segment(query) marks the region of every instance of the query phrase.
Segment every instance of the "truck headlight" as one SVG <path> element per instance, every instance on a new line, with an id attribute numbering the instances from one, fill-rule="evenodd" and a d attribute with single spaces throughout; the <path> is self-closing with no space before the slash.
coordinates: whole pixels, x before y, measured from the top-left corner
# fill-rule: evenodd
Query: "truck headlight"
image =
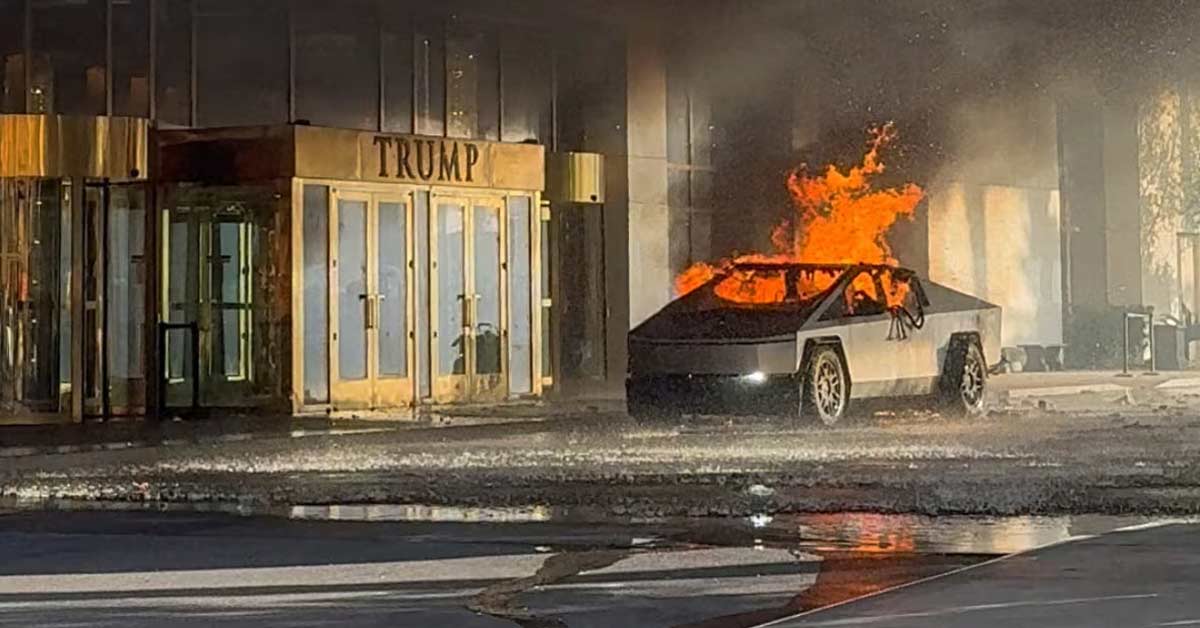
<path id="1" fill-rule="evenodd" d="M 767 376 L 763 371 L 755 371 L 742 377 L 743 381 L 752 384 L 761 384 L 766 382 Z"/>

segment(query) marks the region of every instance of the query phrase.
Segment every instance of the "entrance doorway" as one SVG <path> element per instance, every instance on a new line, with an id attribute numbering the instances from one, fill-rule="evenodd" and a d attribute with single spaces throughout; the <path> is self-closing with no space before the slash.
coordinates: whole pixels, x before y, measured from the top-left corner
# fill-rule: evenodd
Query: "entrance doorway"
<path id="1" fill-rule="evenodd" d="M 256 262 L 251 217 L 241 204 L 212 202 L 171 210 L 165 236 L 167 272 L 163 297 L 165 317 L 168 323 L 178 325 L 166 337 L 166 398 L 169 406 L 182 407 L 197 403 L 228 405 L 251 394 L 250 384 L 253 380 L 253 363 L 251 359 L 252 326 L 254 322 L 251 277 Z M 199 390 L 200 400 L 191 400 L 194 388 Z M 197 366 L 199 370 L 199 385 L 194 381 Z M 184 327 L 183 323 L 193 323 L 193 328 Z"/>
<path id="2" fill-rule="evenodd" d="M 163 325 L 161 330 L 164 406 L 175 411 L 209 413 L 212 408 L 279 408 L 281 391 L 285 385 L 292 338 L 286 312 L 291 299 L 288 206 L 287 183 L 271 181 L 232 185 L 177 184 L 165 187 L 160 195 L 160 215 L 162 273 L 159 294 Z"/>
<path id="3" fill-rule="evenodd" d="M 507 303 L 506 240 L 502 198 L 445 196 L 434 195 L 431 241 L 433 281 L 431 299 L 435 313 L 433 331 L 434 400 L 438 402 L 499 400 L 507 396 L 506 375 Z"/>
<path id="4" fill-rule="evenodd" d="M 414 342 L 411 289 L 413 272 L 412 195 L 405 193 L 373 193 L 334 189 L 333 194 L 329 254 L 331 402 L 338 409 L 403 407 L 412 403 L 414 388 L 412 377 Z"/>
<path id="5" fill-rule="evenodd" d="M 145 188 L 143 184 L 118 184 L 81 178 L 50 178 L 42 179 L 0 179 L 0 418 L 59 414 L 78 419 L 144 414 L 146 402 L 146 227 Z"/>

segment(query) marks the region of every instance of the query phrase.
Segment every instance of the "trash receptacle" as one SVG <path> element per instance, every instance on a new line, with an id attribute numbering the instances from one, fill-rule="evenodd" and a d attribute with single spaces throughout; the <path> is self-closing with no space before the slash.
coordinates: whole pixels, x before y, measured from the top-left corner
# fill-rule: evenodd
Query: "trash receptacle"
<path id="1" fill-rule="evenodd" d="M 1187 345 L 1185 335 L 1185 328 L 1180 326 L 1167 324 L 1156 324 L 1154 328 L 1155 356 L 1156 368 L 1160 370 L 1182 370 L 1188 366 Z"/>

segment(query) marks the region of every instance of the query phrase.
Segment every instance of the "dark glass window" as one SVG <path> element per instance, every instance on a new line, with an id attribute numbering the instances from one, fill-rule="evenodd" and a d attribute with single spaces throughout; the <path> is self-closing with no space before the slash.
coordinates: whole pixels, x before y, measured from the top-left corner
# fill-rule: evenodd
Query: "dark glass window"
<path id="1" fill-rule="evenodd" d="M 619 154 L 626 149 L 625 121 L 626 101 L 623 41 L 602 37 L 575 36 L 558 41 L 557 67 L 558 101 L 558 151 L 577 150 Z"/>
<path id="2" fill-rule="evenodd" d="M 112 26 L 113 48 L 112 66 L 113 84 L 113 114 L 124 116 L 149 117 L 149 66 L 149 27 L 150 13 L 148 0 L 119 0 L 112 3 Z"/>
<path id="3" fill-rule="evenodd" d="M 698 169 L 691 172 L 690 183 L 690 192 L 691 210 L 689 216 L 688 232 L 689 236 L 689 255 L 694 260 L 700 260 L 711 259 L 713 191 L 713 172 Z"/>
<path id="4" fill-rule="evenodd" d="M 552 106 L 552 49 L 549 42 L 531 33 L 518 31 L 504 31 L 501 49 L 503 83 L 502 87 L 503 101 L 502 140 L 510 142 L 534 140 L 547 145 L 551 142 Z"/>
<path id="5" fill-rule="evenodd" d="M 191 122 L 191 0 L 158 0 L 156 7 L 157 33 L 156 82 L 156 116 L 159 121 L 168 125 L 189 126 Z"/>
<path id="6" fill-rule="evenodd" d="M 486 30 L 456 26 L 447 36 L 446 53 L 447 135 L 454 137 L 490 139 L 498 139 L 499 115 L 499 67 L 498 50 L 494 34 Z"/>
<path id="7" fill-rule="evenodd" d="M 423 19 L 416 24 L 414 31 L 414 70 L 415 74 L 413 106 L 415 110 L 416 133 L 428 135 L 442 135 L 445 130 L 445 88 L 446 68 L 445 31 L 444 26 L 440 21 Z"/>
<path id="8" fill-rule="evenodd" d="M 606 309 L 605 281 L 603 208 L 592 205 L 567 205 L 554 215 L 559 222 L 559 254 L 564 263 L 559 266 L 561 273 L 558 278 L 561 294 L 555 296 L 554 307 L 560 307 L 560 368 L 564 378 L 576 380 L 604 379 L 606 371 Z"/>
<path id="9" fill-rule="evenodd" d="M 710 92 L 704 89 L 693 90 L 690 111 L 691 130 L 690 143 L 692 164 L 698 166 L 709 167 L 713 165 L 713 154 L 717 134 L 712 111 Z"/>
<path id="10" fill-rule="evenodd" d="M 408 10 L 388 2 L 381 17 L 383 27 L 382 34 L 385 113 L 383 128 L 387 131 L 401 133 L 413 133 L 413 73 L 414 35 Z"/>
<path id="11" fill-rule="evenodd" d="M 279 123 L 286 122 L 288 117 L 287 95 L 288 87 L 287 4 L 271 0 L 203 0 L 198 3 L 196 19 L 197 81 L 197 125 L 205 127 Z"/>
<path id="12" fill-rule="evenodd" d="M 25 12 L 23 0 L 0 0 L 0 57 L 3 73 L 0 83 L 0 113 L 17 113 L 24 112 L 24 60 L 23 56 Z"/>
<path id="13" fill-rule="evenodd" d="M 292 5 L 295 49 L 296 118 L 317 125 L 374 130 L 378 128 L 379 106 L 379 24 L 373 3 L 358 1 L 299 0 Z"/>
<path id="14" fill-rule="evenodd" d="M 33 2 L 33 75 L 31 87 L 30 112 L 93 115 L 103 115 L 106 111 L 106 27 L 106 9 L 104 0 L 82 0 L 75 2 Z"/>
<path id="15" fill-rule="evenodd" d="M 667 146 L 668 162 L 678 164 L 690 164 L 690 126 L 691 118 L 689 96 L 686 81 L 675 66 L 669 66 L 667 72 Z"/>

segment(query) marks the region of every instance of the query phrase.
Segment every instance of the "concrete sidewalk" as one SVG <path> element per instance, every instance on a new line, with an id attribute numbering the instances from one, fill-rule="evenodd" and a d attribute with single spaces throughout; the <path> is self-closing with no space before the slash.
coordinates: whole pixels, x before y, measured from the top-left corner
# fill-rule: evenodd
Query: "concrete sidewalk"
<path id="1" fill-rule="evenodd" d="M 1179 524 L 1128 530 L 1078 540 L 1000 559 L 838 606 L 804 613 L 791 619 L 762 624 L 760 628 L 796 628 L 812 626 L 873 626 L 899 628 L 932 626 L 980 628 L 1018 626 L 1047 626 L 1068 627 L 1119 626 L 1136 627 L 1200 625 L 1200 598 L 1194 594 L 1200 584 L 1200 524 Z"/>
<path id="2" fill-rule="evenodd" d="M 400 429 L 403 424 L 397 421 L 362 421 L 315 418 L 229 416 L 223 418 L 155 421 L 138 419 L 62 424 L 0 426 L 0 459 L 38 455 L 59 454 L 184 445 L 228 443 L 267 438 L 289 438 L 346 433 L 362 433 Z"/>
<path id="3" fill-rule="evenodd" d="M 1176 405 L 1191 397 L 1200 399 L 1200 372 L 1181 371 L 1152 374 L 1134 373 L 1127 376 L 1117 371 L 1066 371 L 1062 372 L 1030 372 L 995 375 L 989 381 L 989 386 L 999 407 L 1014 405 L 1048 405 L 1068 407 L 1073 410 L 1101 410 L 1130 405 Z"/>
<path id="4" fill-rule="evenodd" d="M 298 438 L 348 434 L 359 434 L 439 427 L 455 427 L 541 421 L 624 411 L 624 400 L 599 399 L 562 402 L 543 401 L 437 407 L 419 414 L 359 413 L 312 417 L 231 414 L 220 417 L 164 420 L 160 421 L 137 419 L 96 422 L 29 425 L 0 425 L 0 459 L 26 456 L 75 453 L 184 445 L 232 443 L 260 439 Z"/>

